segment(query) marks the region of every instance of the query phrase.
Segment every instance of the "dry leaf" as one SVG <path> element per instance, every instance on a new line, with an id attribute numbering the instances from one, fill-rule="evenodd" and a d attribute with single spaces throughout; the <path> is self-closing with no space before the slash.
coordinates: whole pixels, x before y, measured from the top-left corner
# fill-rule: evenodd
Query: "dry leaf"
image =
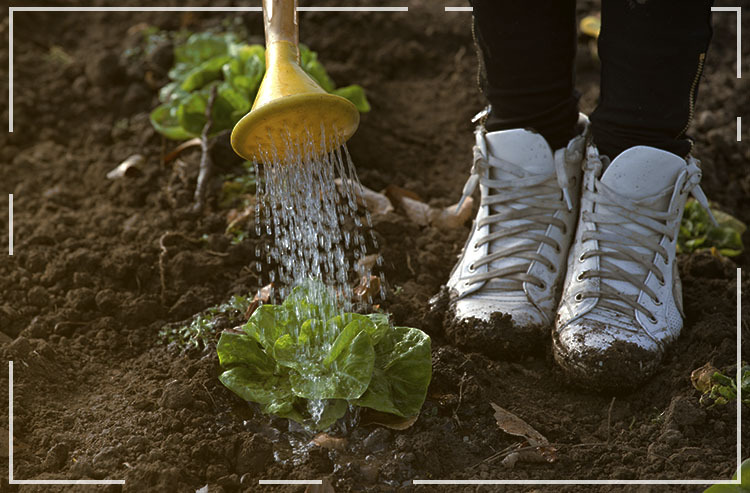
<path id="1" fill-rule="evenodd" d="M 401 201 L 401 205 L 407 217 L 413 222 L 420 226 L 426 226 L 430 224 L 433 213 L 433 209 L 426 203 L 412 199 L 408 197 L 402 197 Z"/>
<path id="2" fill-rule="evenodd" d="M 491 405 L 495 412 L 494 416 L 499 427 L 508 434 L 521 437 L 526 438 L 530 445 L 535 446 L 541 446 L 548 445 L 549 441 L 540 433 L 516 415 L 493 403 Z"/>
<path id="3" fill-rule="evenodd" d="M 372 271 L 376 264 L 380 255 L 378 254 L 371 254 L 359 259 L 357 263 L 358 267 L 358 272 L 365 272 Z"/>
<path id="4" fill-rule="evenodd" d="M 344 438 L 340 438 L 332 437 L 326 433 L 320 433 L 313 438 L 312 443 L 323 448 L 337 450 L 346 450 L 347 440 Z"/>
<path id="5" fill-rule="evenodd" d="M 368 276 L 366 275 L 361 277 L 359 285 L 353 291 L 355 301 L 370 301 L 375 298 L 375 296 L 379 294 L 380 290 L 380 281 L 379 277 L 372 275 Z"/>
<path id="6" fill-rule="evenodd" d="M 274 285 L 272 282 L 259 290 L 254 297 L 252 301 L 248 307 L 245 313 L 245 318 L 249 319 L 256 309 L 262 304 L 268 303 L 273 293 Z"/>
<path id="7" fill-rule="evenodd" d="M 458 203 L 432 214 L 431 223 L 440 229 L 445 230 L 459 228 L 471 218 L 473 209 L 473 198 L 467 197 L 464 201 L 459 210 L 457 210 Z"/>
<path id="8" fill-rule="evenodd" d="M 499 427 L 505 432 L 512 435 L 525 438 L 531 446 L 536 447 L 536 450 L 532 452 L 541 456 L 547 462 L 555 462 L 557 449 L 550 445 L 548 439 L 523 420 L 514 414 L 493 403 L 490 403 L 495 412 L 494 416 Z M 528 457 L 520 456 L 519 459 L 523 457 L 528 460 Z"/>
<path id="9" fill-rule="evenodd" d="M 386 214 L 395 210 L 389 199 L 384 195 L 361 185 L 357 185 L 350 181 L 349 182 L 349 186 L 356 186 L 361 189 L 361 194 L 357 193 L 357 198 L 358 204 L 366 207 L 370 213 L 374 215 L 379 214 Z M 334 181 L 341 192 L 344 186 L 343 182 L 339 177 Z"/>
<path id="10" fill-rule="evenodd" d="M 457 203 L 444 209 L 434 208 L 425 203 L 406 197 L 402 197 L 400 204 L 408 218 L 418 225 L 423 226 L 432 225 L 443 230 L 454 229 L 462 226 L 471 217 L 473 208 L 473 199 L 468 197 L 457 212 Z"/>
<path id="11" fill-rule="evenodd" d="M 408 418 L 404 418 L 394 415 L 380 412 L 367 408 L 363 408 L 360 415 L 360 422 L 362 426 L 377 425 L 396 430 L 405 430 L 411 427 L 417 420 L 420 415 L 416 415 Z"/>
<path id="12" fill-rule="evenodd" d="M 386 187 L 382 192 L 392 203 L 396 205 L 400 205 L 403 198 L 405 197 L 421 202 L 425 201 L 416 193 L 407 189 L 391 184 Z"/>
<path id="13" fill-rule="evenodd" d="M 305 488 L 305 493 L 335 493 L 335 489 L 333 487 L 331 483 L 327 478 L 322 479 L 322 484 L 314 484 L 308 485 L 306 489 Z"/>
<path id="14" fill-rule="evenodd" d="M 692 384 L 698 391 L 703 392 L 709 391 L 713 384 L 713 376 L 718 370 L 710 363 L 706 363 L 706 364 L 692 372 L 690 377 Z"/>
<path id="15" fill-rule="evenodd" d="M 130 156 L 122 162 L 115 168 L 108 172 L 106 176 L 109 179 L 118 179 L 126 176 L 131 177 L 139 176 L 141 173 L 140 169 L 145 161 L 145 158 L 140 154 L 135 154 Z"/>
<path id="16" fill-rule="evenodd" d="M 201 139 L 197 137 L 186 141 L 177 146 L 177 147 L 164 157 L 164 165 L 170 162 L 179 156 L 181 152 L 191 147 L 201 146 Z"/>

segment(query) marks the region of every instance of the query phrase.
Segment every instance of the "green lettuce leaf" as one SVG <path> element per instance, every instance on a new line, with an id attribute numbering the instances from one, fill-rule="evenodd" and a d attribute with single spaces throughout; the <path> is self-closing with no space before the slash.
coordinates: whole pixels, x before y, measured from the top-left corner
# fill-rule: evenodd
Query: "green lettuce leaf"
<path id="1" fill-rule="evenodd" d="M 332 93 L 343 97 L 354 103 L 360 113 L 366 113 L 370 111 L 371 107 L 365 95 L 364 89 L 358 85 L 352 85 L 340 88 L 339 88 L 332 91 Z"/>
<path id="2" fill-rule="evenodd" d="M 431 345 L 429 336 L 417 329 L 396 326 L 376 347 L 376 361 L 371 383 L 364 395 L 351 403 L 359 406 L 371 408 L 381 412 L 389 413 L 404 417 L 417 415 L 424 401 L 431 376 Z"/>
<path id="3" fill-rule="evenodd" d="M 281 305 L 261 305 L 250 317 L 241 334 L 223 333 L 217 348 L 220 364 L 225 371 L 220 376 L 222 383 L 242 398 L 259 404 L 264 412 L 295 420 L 317 430 L 324 429 L 344 415 L 349 404 L 367 407 L 404 417 L 416 416 L 424 401 L 431 376 L 430 338 L 418 329 L 400 327 L 392 328 L 386 314 L 378 313 L 366 315 L 339 312 L 336 296 L 321 282 L 309 281 L 297 286 Z"/>

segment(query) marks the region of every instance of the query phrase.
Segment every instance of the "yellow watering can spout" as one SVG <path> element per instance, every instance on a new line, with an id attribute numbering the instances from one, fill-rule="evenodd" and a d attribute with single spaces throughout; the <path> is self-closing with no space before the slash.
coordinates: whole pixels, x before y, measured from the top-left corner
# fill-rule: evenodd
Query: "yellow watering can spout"
<path id="1" fill-rule="evenodd" d="M 355 132 L 359 123 L 359 113 L 354 104 L 342 97 L 327 93 L 299 65 L 297 0 L 263 0 L 266 40 L 266 71 L 251 111 L 238 122 L 232 131 L 231 144 L 236 153 L 245 159 L 261 162 L 264 156 L 281 158 L 285 156 L 297 154 L 290 146 L 310 147 L 315 154 L 323 154 L 331 151 L 348 140 Z"/>

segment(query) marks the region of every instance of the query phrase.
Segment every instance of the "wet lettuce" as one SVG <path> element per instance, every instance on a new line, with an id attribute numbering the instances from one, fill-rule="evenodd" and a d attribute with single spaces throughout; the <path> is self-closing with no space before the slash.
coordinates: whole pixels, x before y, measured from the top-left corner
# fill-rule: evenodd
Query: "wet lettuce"
<path id="1" fill-rule="evenodd" d="M 281 305 L 263 305 L 254 312 L 240 333 L 224 331 L 216 347 L 223 372 L 219 380 L 244 400 L 258 403 L 264 412 L 291 419 L 318 431 L 327 428 L 344 415 L 349 405 L 365 407 L 407 418 L 417 415 L 424 401 L 431 376 L 431 340 L 425 333 L 417 329 L 391 326 L 387 315 L 379 313 L 367 315 L 338 312 L 335 300 L 324 285 L 311 281 L 295 288 Z"/>

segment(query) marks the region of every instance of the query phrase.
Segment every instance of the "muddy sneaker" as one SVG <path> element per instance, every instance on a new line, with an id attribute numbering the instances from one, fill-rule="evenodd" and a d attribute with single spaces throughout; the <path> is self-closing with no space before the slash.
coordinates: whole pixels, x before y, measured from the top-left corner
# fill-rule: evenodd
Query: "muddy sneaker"
<path id="1" fill-rule="evenodd" d="M 581 117 L 581 135 L 571 140 L 567 147 L 553 151 L 541 135 L 531 131 L 519 129 L 487 133 L 481 125 L 477 128 L 472 173 L 463 191 L 464 199 L 472 194 L 478 184 L 481 192 L 481 203 L 469 238 L 447 284 L 451 296 L 450 307 L 455 323 L 476 319 L 481 322 L 495 321 L 503 313 L 504 323 L 489 328 L 493 335 L 487 342 L 492 345 L 505 344 L 508 351 L 523 350 L 525 346 L 535 345 L 552 325 L 568 250 L 572 241 L 577 216 L 582 168 L 588 120 Z"/>
<path id="2" fill-rule="evenodd" d="M 686 200 L 691 193 L 708 211 L 707 200 L 699 186 L 701 174 L 697 161 L 691 157 L 686 160 L 666 151 L 644 146 L 633 147 L 623 152 L 611 164 L 590 145 L 584 170 L 581 212 L 574 244 L 570 251 L 565 282 L 553 336 L 554 358 L 575 382 L 594 388 L 631 387 L 653 372 L 660 361 L 666 346 L 679 335 L 683 320 L 681 286 L 675 259 L 677 236 Z"/>

